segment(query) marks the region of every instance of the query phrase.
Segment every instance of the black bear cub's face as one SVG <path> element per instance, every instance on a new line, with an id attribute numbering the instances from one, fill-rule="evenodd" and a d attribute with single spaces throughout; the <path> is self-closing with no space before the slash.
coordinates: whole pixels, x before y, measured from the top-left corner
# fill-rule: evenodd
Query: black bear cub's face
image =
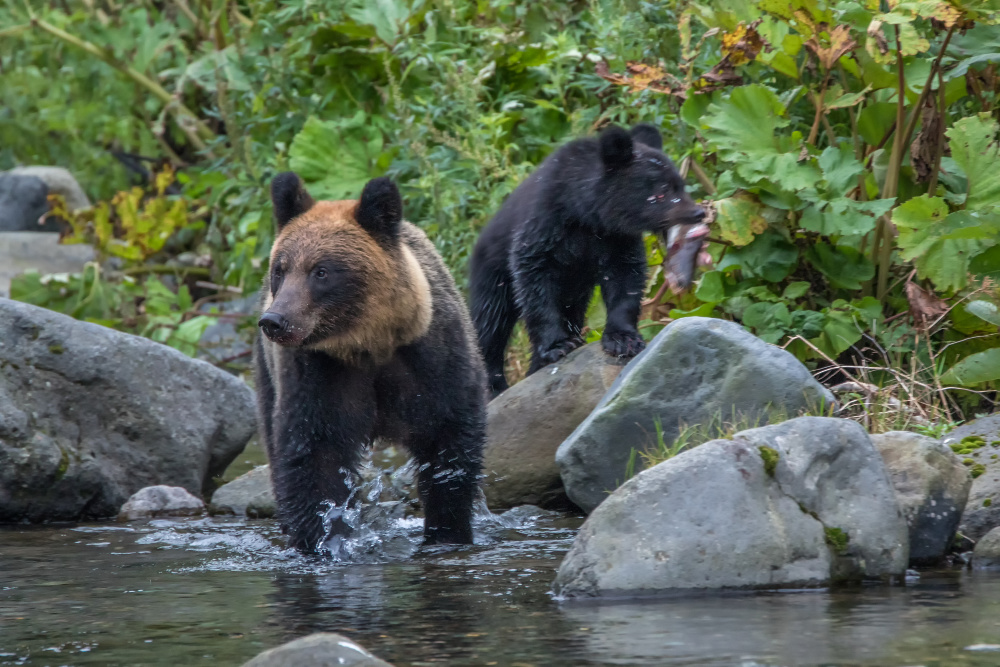
<path id="1" fill-rule="evenodd" d="M 630 133 L 619 127 L 612 126 L 603 131 L 599 138 L 601 157 L 605 167 L 603 191 L 609 194 L 601 203 L 603 221 L 614 221 L 625 231 L 644 231 L 663 232 L 673 225 L 701 223 L 706 213 L 686 193 L 684 181 L 671 161 L 662 151 L 662 138 L 658 130 L 651 125 L 639 124 Z"/>
<path id="2" fill-rule="evenodd" d="M 277 224 L 277 237 L 272 248 L 268 281 L 269 293 L 265 295 L 264 311 L 258 323 L 264 335 L 273 342 L 286 347 L 314 346 L 336 337 L 349 336 L 362 320 L 379 316 L 378 305 L 370 306 L 370 295 L 379 292 L 375 285 L 391 281 L 391 249 L 401 216 L 401 204 L 398 191 L 387 179 L 376 179 L 367 185 L 360 201 L 313 202 L 294 173 L 277 176 L 271 186 Z"/>

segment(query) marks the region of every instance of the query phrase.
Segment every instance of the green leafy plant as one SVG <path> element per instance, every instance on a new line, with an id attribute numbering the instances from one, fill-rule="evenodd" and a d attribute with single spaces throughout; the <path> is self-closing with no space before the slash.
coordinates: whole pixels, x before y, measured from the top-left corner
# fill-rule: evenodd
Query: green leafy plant
<path id="1" fill-rule="evenodd" d="M 26 278 L 17 295 L 149 336 L 142 304 L 165 297 L 151 279 L 173 294 L 173 327 L 193 320 L 195 304 L 227 294 L 255 292 L 267 267 L 272 230 L 266 185 L 279 170 L 296 169 L 318 197 L 355 198 L 366 179 L 387 173 L 403 188 L 406 217 L 426 229 L 461 286 L 475 237 L 507 196 L 557 145 L 612 123 L 653 122 L 664 131 L 666 147 L 692 188 L 712 208 L 711 266 L 688 293 L 675 294 L 666 286 L 660 241 L 648 238 L 650 277 L 639 328 L 649 338 L 674 319 L 698 315 L 732 319 L 815 367 L 842 368 L 931 424 L 958 421 L 984 408 L 998 381 L 1000 334 L 974 303 L 996 303 L 1000 263 L 997 177 L 1000 6 L 990 1 L 750 0 L 639 3 L 623 0 L 464 3 L 447 0 L 321 3 L 266 0 L 112 4 L 70 1 L 0 4 L 0 170 L 19 164 L 59 164 L 72 168 L 98 205 L 77 218 L 70 239 L 94 244 L 101 261 L 79 276 Z M 169 163 L 178 176 L 169 196 L 146 173 L 141 197 L 132 188 L 137 163 L 149 172 Z M 523 374 L 528 340 L 520 334 L 509 353 L 512 373 Z M 587 340 L 600 338 L 604 316 L 599 306 L 589 312 Z M 873 424 L 896 420 L 886 399 L 884 417 L 859 417 Z M 854 407 L 874 404 L 867 394 Z"/>

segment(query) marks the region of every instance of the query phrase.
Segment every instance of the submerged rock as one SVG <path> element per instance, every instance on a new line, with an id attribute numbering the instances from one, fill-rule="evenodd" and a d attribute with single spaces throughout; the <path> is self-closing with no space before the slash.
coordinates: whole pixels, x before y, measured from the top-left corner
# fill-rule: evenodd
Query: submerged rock
<path id="1" fill-rule="evenodd" d="M 194 360 L 164 345 L 23 303 L 0 299 L 0 522 L 94 519 L 116 516 L 123 503 L 140 488 L 162 484 L 182 487 L 196 496 L 240 453 L 255 430 L 253 393 L 241 380 L 204 362 Z"/>
<path id="2" fill-rule="evenodd" d="M 201 514 L 205 508 L 204 502 L 183 488 L 163 485 L 144 487 L 131 496 L 121 508 L 118 515 L 119 521 L 126 521 L 171 516 L 189 516 Z"/>
<path id="3" fill-rule="evenodd" d="M 617 489 L 589 515 L 559 569 L 553 588 L 564 597 L 630 596 L 715 588 L 782 588 L 824 585 L 828 582 L 903 577 L 907 564 L 907 527 L 882 461 L 863 428 L 854 421 L 803 416 L 780 424 L 739 432 L 730 440 L 713 440 L 642 472 Z"/>
<path id="4" fill-rule="evenodd" d="M 243 667 L 392 667 L 390 664 L 376 657 L 348 638 L 338 634 L 325 632 L 312 634 L 263 652 L 244 664 Z"/>
<path id="5" fill-rule="evenodd" d="M 972 567 L 975 569 L 995 569 L 1000 568 L 1000 528 L 994 528 L 988 533 L 976 544 L 972 558 Z"/>
<path id="6" fill-rule="evenodd" d="M 943 440 L 944 444 L 954 449 L 974 478 L 959 528 L 959 532 L 974 540 L 978 540 L 993 529 L 1000 526 L 1000 414 L 994 414 L 965 424 L 951 431 Z"/>
<path id="7" fill-rule="evenodd" d="M 832 394 L 813 379 L 808 370 L 788 352 L 758 339 L 735 323 L 709 318 L 689 317 L 671 323 L 655 337 L 648 347 L 628 364 L 594 410 L 558 448 L 556 458 L 569 499 L 589 513 L 625 479 L 627 465 L 634 451 L 642 451 L 655 447 L 658 420 L 666 443 L 673 442 L 683 424 L 707 424 L 712 421 L 737 419 L 764 424 L 777 412 L 792 417 L 804 410 L 829 408 L 835 403 Z"/>
<path id="8" fill-rule="evenodd" d="M 213 514 L 232 514 L 257 518 L 270 518 L 276 514 L 276 503 L 271 483 L 269 465 L 262 465 L 240 476 L 216 490 L 212 496 L 209 511 Z"/>
<path id="9" fill-rule="evenodd" d="M 910 559 L 913 564 L 928 564 L 943 557 L 953 542 L 972 482 L 968 469 L 949 447 L 936 439 L 910 432 L 895 431 L 871 436 L 871 440 L 880 453 L 890 475 L 901 509 L 909 527 Z"/>
<path id="10" fill-rule="evenodd" d="M 557 448 L 591 412 L 625 364 L 605 354 L 598 342 L 580 348 L 558 362 L 542 369 L 504 392 L 488 404 L 487 412 L 487 441 L 484 453 L 484 477 L 482 486 L 491 508 L 502 509 L 524 504 L 532 504 L 547 508 L 561 509 L 573 507 L 566 495 L 555 458 Z"/>

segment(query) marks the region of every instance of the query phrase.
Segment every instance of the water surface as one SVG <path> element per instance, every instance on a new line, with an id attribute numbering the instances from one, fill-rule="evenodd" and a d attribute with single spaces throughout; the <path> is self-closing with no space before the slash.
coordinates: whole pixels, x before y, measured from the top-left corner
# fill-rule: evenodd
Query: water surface
<path id="1" fill-rule="evenodd" d="M 347 635 L 395 665 L 501 665 L 505 666 L 664 665 L 1000 666 L 1000 575 L 965 571 L 927 572 L 905 587 L 867 587 L 850 590 L 738 595 L 709 595 L 653 601 L 596 604 L 558 603 L 549 594 L 554 573 L 581 519 L 575 517 L 479 521 L 477 547 L 415 551 L 420 521 L 402 519 L 375 547 L 371 541 L 354 555 L 361 563 L 341 564 L 309 560 L 284 550 L 272 522 L 216 518 L 136 523 L 0 529 L 0 665 L 238 665 L 263 650 L 314 631 L 335 631 Z"/>

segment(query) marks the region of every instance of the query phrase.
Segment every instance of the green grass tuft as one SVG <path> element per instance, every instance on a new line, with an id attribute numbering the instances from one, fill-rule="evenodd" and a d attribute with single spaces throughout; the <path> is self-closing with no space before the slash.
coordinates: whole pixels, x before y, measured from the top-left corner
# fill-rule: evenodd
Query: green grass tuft
<path id="1" fill-rule="evenodd" d="M 846 553 L 850 538 L 848 533 L 837 527 L 824 527 L 825 538 L 828 545 L 830 545 L 838 554 L 842 554 Z"/>

